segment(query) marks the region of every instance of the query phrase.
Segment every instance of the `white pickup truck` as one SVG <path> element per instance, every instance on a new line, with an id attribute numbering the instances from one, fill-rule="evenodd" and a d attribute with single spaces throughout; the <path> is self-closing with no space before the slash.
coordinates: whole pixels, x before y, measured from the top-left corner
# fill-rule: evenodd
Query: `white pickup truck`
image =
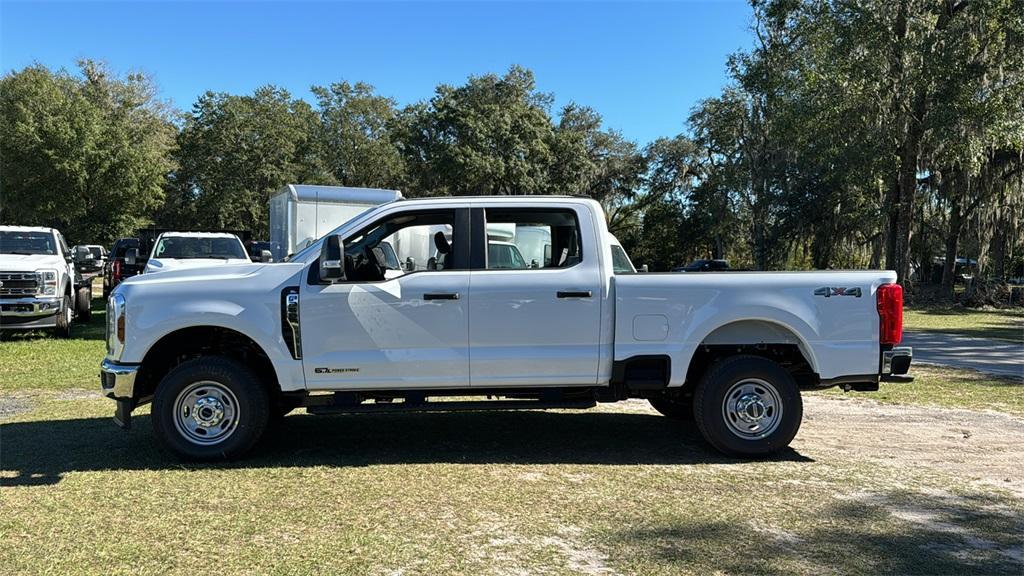
<path id="1" fill-rule="evenodd" d="M 251 261 L 240 239 L 235 234 L 215 232 L 163 232 L 157 237 L 142 273 L 164 272 L 173 270 L 235 264 L 251 263 Z"/>
<path id="2" fill-rule="evenodd" d="M 61 233 L 53 228 L 3 225 L 0 228 L 0 329 L 5 331 L 51 329 L 57 337 L 70 338 L 73 319 L 89 320 L 91 316 L 91 289 L 89 281 L 83 279 L 75 267 L 76 258 L 83 263 L 93 259 L 92 253 L 84 248 L 73 254 Z"/>
<path id="3" fill-rule="evenodd" d="M 239 457 L 256 443 L 273 420 L 300 406 L 312 414 L 369 412 L 579 408 L 631 398 L 646 398 L 662 415 L 695 420 L 707 441 L 720 451 L 739 456 L 763 456 L 788 446 L 803 419 L 800 389 L 841 386 L 848 390 L 876 390 L 880 380 L 906 381 L 912 352 L 901 347 L 902 292 L 892 271 L 698 274 L 636 274 L 609 232 L 599 203 L 576 197 L 483 197 L 398 200 L 364 212 L 283 263 L 233 265 L 141 275 L 122 282 L 109 298 L 107 348 L 101 375 L 103 394 L 118 401 L 114 420 L 128 428 L 134 407 L 152 401 L 151 419 L 160 443 L 187 460 Z M 546 238 L 538 265 L 493 267 L 488 260 L 487 226 L 495 222 Z M 387 278 L 382 243 L 394 244 L 396 234 L 414 226 L 433 233 L 405 234 L 433 244 L 412 249 L 438 254 L 433 267 Z"/>

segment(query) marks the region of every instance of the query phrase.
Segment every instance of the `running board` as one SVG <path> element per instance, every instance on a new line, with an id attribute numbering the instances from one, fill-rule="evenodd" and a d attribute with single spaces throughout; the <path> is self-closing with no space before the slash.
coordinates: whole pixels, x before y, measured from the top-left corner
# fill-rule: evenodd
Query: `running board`
<path id="1" fill-rule="evenodd" d="M 578 401 L 561 401 L 513 400 L 474 401 L 414 402 L 378 403 L 373 402 L 347 405 L 325 405 L 307 406 L 307 413 L 319 415 L 363 413 L 435 412 L 514 410 L 539 409 L 588 409 L 597 405 L 593 399 Z"/>

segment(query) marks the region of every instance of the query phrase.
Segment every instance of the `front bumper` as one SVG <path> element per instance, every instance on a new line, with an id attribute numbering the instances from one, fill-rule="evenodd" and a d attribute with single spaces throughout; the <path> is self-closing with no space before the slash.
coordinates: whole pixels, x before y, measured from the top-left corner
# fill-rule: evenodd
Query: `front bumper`
<path id="1" fill-rule="evenodd" d="M 140 365 L 123 365 L 104 359 L 101 364 L 101 370 L 100 374 L 102 394 L 107 397 L 115 400 L 117 404 L 114 420 L 121 428 L 128 429 L 131 425 L 131 413 L 135 406 L 135 386 L 136 378 Z"/>
<path id="2" fill-rule="evenodd" d="M 61 299 L 54 297 L 23 297 L 0 299 L 0 328 L 7 329 L 25 329 L 48 328 L 56 326 L 57 316 L 61 306 Z"/>

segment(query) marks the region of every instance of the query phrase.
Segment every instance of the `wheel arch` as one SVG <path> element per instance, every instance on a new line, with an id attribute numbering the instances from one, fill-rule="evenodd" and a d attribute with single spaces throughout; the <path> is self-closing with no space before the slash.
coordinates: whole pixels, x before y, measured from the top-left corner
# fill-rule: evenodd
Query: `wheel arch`
<path id="1" fill-rule="evenodd" d="M 233 328 L 211 324 L 179 328 L 164 334 L 149 347 L 142 360 L 135 391 L 136 400 L 145 401 L 152 396 L 161 379 L 174 367 L 190 359 L 205 356 L 221 356 L 239 360 L 252 368 L 261 378 L 262 382 L 274 396 L 281 392 L 280 379 L 273 362 L 263 347 L 253 338 Z"/>
<path id="2" fill-rule="evenodd" d="M 690 355 L 686 371 L 685 386 L 689 387 L 695 384 L 707 369 L 717 361 L 729 356 L 744 354 L 764 357 L 777 362 L 793 374 L 802 386 L 813 387 L 818 384 L 818 363 L 812 347 L 801 331 L 792 325 L 778 319 L 761 317 L 737 319 L 725 322 L 706 330 Z"/>

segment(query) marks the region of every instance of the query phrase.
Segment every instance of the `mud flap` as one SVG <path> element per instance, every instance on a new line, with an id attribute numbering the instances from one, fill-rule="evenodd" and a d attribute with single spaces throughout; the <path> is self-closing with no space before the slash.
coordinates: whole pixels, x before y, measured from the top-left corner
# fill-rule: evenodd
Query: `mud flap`
<path id="1" fill-rule="evenodd" d="M 131 414 L 134 407 L 134 401 L 130 399 L 117 399 L 115 413 L 113 417 L 114 422 L 123 430 L 131 430 Z"/>

